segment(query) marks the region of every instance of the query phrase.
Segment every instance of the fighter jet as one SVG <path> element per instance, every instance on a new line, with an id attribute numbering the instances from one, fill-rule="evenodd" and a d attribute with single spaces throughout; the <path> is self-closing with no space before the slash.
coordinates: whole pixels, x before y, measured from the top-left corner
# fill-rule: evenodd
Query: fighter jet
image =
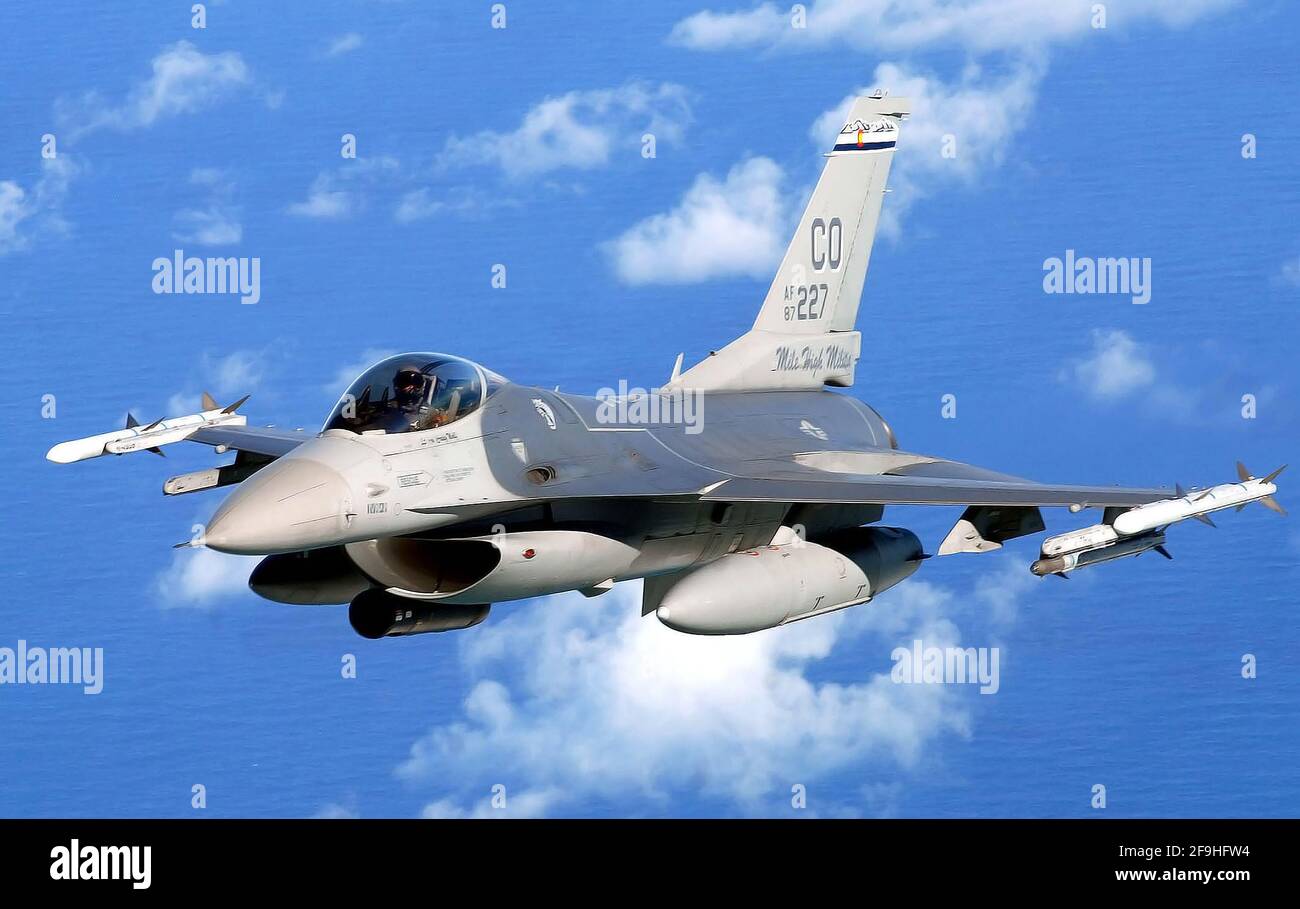
<path id="1" fill-rule="evenodd" d="M 681 355 L 665 385 L 647 392 L 591 397 L 519 385 L 472 361 L 441 353 L 411 352 L 385 359 L 362 373 L 343 394 L 317 434 L 258 427 L 205 395 L 202 413 L 141 425 L 131 417 L 125 429 L 57 445 L 47 455 L 56 463 L 149 449 L 186 439 L 236 453 L 233 463 L 167 480 L 163 492 L 174 495 L 235 485 L 195 543 L 225 553 L 262 555 L 249 586 L 266 599 L 293 604 L 348 604 L 351 626 L 367 639 L 463 629 L 485 620 L 491 604 L 574 590 L 595 597 L 622 580 L 644 578 L 642 612 L 683 633 L 741 635 L 865 603 L 912 575 L 927 555 L 916 533 L 880 524 L 890 505 L 966 506 L 937 554 L 991 551 L 1010 539 L 1045 530 L 1040 507 L 1104 508 L 1103 524 L 1044 551 L 1045 557 L 1087 549 L 1089 557 L 1036 565 L 1035 573 L 1060 573 L 1079 565 L 1164 546 L 1164 527 L 1203 506 L 1177 507 L 1141 533 L 1125 535 L 1108 526 L 1131 508 L 1175 497 L 1168 489 L 1042 484 L 939 457 L 904 451 L 881 413 L 840 390 L 852 386 L 863 348 L 855 323 L 892 160 L 910 103 L 880 92 L 855 101 L 750 331 L 683 371 Z M 1239 495 L 1262 497 L 1274 491 L 1273 474 Z"/>

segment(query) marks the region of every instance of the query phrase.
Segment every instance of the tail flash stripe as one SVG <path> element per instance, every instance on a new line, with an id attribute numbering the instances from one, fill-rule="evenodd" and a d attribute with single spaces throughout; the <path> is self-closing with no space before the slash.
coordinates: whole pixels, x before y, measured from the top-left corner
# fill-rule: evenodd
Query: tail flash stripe
<path id="1" fill-rule="evenodd" d="M 838 152 L 875 151 L 893 148 L 896 146 L 896 141 L 881 141 L 879 142 L 870 142 L 859 144 L 855 142 L 851 143 L 844 143 L 836 144 L 831 151 Z"/>

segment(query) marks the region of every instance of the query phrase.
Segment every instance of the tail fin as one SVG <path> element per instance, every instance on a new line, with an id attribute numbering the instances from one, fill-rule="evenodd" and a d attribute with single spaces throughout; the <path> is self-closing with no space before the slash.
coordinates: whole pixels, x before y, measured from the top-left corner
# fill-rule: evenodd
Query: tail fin
<path id="1" fill-rule="evenodd" d="M 860 336 L 854 328 L 890 167 L 902 121 L 911 108 L 907 100 L 888 98 L 881 92 L 856 100 L 840 133 L 751 331 L 681 375 L 677 381 L 682 386 L 722 390 L 800 389 L 851 385 L 860 347 Z"/>

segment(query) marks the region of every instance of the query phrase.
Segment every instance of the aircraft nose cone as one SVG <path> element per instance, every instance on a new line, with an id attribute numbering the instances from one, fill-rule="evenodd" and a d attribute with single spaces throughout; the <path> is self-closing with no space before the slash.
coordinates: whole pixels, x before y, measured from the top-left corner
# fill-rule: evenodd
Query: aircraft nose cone
<path id="1" fill-rule="evenodd" d="M 221 506 L 206 527 L 203 543 L 210 549 L 235 554 L 269 554 L 295 551 L 329 545 L 337 541 L 345 528 L 349 501 L 348 485 L 336 470 L 319 462 L 300 458 L 285 458 L 265 466 L 241 485 Z"/>

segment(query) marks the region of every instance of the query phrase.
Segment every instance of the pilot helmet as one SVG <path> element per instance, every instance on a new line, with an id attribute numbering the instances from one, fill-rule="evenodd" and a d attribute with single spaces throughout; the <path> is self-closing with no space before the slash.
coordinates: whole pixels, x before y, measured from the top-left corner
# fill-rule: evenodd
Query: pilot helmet
<path id="1" fill-rule="evenodd" d="M 427 383 L 427 378 L 417 366 L 404 366 L 396 372 L 393 382 L 395 400 L 401 406 L 413 406 L 420 403 Z"/>

